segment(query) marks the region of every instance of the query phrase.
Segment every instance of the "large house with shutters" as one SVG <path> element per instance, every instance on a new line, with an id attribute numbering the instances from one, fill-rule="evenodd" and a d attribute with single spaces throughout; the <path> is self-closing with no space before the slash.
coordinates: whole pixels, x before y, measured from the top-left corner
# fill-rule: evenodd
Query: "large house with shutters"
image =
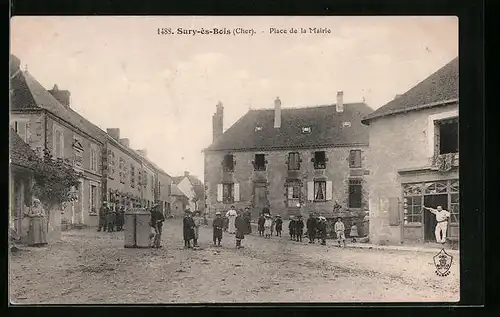
<path id="1" fill-rule="evenodd" d="M 433 214 L 422 209 L 423 205 L 435 208 L 440 205 L 451 213 L 448 230 L 449 241 L 458 240 L 459 232 L 459 147 L 458 139 L 459 95 L 459 61 L 457 57 L 414 87 L 364 118 L 363 123 L 369 126 L 369 137 L 370 147 L 367 153 L 367 164 L 370 174 L 367 179 L 369 188 L 370 232 L 370 241 L 380 244 L 421 243 L 435 241 L 434 231 L 436 220 Z"/>
<path id="2" fill-rule="evenodd" d="M 233 204 L 237 208 L 250 207 L 255 218 L 263 207 L 270 207 L 272 214 L 279 214 L 286 218 L 290 215 L 302 214 L 306 215 L 310 212 L 327 215 L 332 215 L 335 205 L 340 205 L 354 212 L 363 212 L 368 204 L 364 183 L 366 174 L 365 153 L 368 147 L 368 127 L 361 123 L 361 119 L 373 110 L 364 103 L 355 103 L 343 104 L 343 92 L 337 94 L 337 103 L 333 105 L 299 108 L 283 108 L 279 98 L 275 99 L 274 109 L 266 109 L 250 110 L 232 126 L 223 133 L 223 105 L 219 103 L 213 116 L 213 143 L 204 150 L 204 169 L 205 197 L 208 214 L 226 210 Z"/>

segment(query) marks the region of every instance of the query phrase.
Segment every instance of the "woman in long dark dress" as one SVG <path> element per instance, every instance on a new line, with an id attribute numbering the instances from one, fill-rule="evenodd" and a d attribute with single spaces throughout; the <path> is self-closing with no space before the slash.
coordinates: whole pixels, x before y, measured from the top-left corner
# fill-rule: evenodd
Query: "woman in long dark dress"
<path id="1" fill-rule="evenodd" d="M 195 238 L 195 231 L 194 233 L 195 224 L 190 211 L 186 211 L 185 214 L 183 221 L 183 236 L 185 244 L 184 248 L 191 248 L 191 246 L 190 241 Z"/>

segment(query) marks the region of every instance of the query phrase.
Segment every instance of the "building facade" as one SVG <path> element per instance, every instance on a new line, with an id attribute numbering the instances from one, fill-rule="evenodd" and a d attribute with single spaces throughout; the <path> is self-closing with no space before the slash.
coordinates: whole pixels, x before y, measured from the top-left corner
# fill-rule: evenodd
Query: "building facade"
<path id="1" fill-rule="evenodd" d="M 173 182 L 181 192 L 185 195 L 188 200 L 188 203 L 186 207 L 193 211 L 199 211 L 204 214 L 205 208 L 205 198 L 204 196 L 205 192 L 203 183 L 196 176 L 192 175 L 187 171 L 185 171 L 183 176 L 173 177 Z"/>
<path id="2" fill-rule="evenodd" d="M 435 241 L 434 231 L 436 223 L 435 216 L 421 207 L 425 206 L 434 208 L 441 206 L 452 214 L 449 222 L 448 235 L 449 239 L 459 239 L 459 197 L 458 94 L 458 57 L 420 83 L 366 117 L 363 122 L 369 126 L 370 140 L 370 147 L 367 154 L 367 163 L 370 173 L 368 180 L 370 199 L 370 241 L 379 244 L 421 243 Z"/>
<path id="3" fill-rule="evenodd" d="M 214 129 L 213 133 L 214 141 L 205 151 L 205 196 L 209 214 L 226 210 L 233 204 L 237 208 L 251 207 L 254 219 L 267 206 L 273 214 L 279 214 L 286 218 L 290 215 L 314 213 L 332 217 L 335 206 L 339 205 L 359 215 L 363 214 L 368 205 L 368 199 L 364 185 L 366 172 L 365 153 L 368 146 L 368 130 L 361 122 L 362 117 L 373 110 L 363 103 L 343 104 L 343 92 L 339 92 L 336 105 L 301 108 L 281 108 L 281 102 L 277 97 L 274 109 L 251 110 L 226 131 L 222 134 L 223 108 L 219 103 L 213 119 Z"/>

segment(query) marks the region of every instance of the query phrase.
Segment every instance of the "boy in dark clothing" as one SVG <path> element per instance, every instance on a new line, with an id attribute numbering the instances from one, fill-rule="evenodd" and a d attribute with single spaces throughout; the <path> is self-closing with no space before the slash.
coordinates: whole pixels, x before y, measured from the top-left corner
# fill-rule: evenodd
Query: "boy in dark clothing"
<path id="1" fill-rule="evenodd" d="M 236 246 L 239 250 L 239 248 L 243 248 L 243 246 L 241 246 L 241 240 L 245 239 L 244 238 L 244 234 L 246 229 L 247 224 L 243 216 L 243 212 L 240 210 L 235 220 L 235 226 L 236 230 L 235 234 L 236 242 Z"/>
<path id="2" fill-rule="evenodd" d="M 194 239 L 194 230 L 195 224 L 193 219 L 189 210 L 187 210 L 184 217 L 183 222 L 183 236 L 185 244 L 184 248 L 191 248 L 190 240 Z"/>
<path id="3" fill-rule="evenodd" d="M 276 218 L 275 223 L 275 227 L 277 236 L 281 237 L 282 235 L 282 229 L 283 221 L 280 215 L 277 215 Z"/>
<path id="4" fill-rule="evenodd" d="M 223 233 L 224 221 L 222 217 L 220 212 L 216 212 L 216 217 L 213 221 L 213 240 L 214 246 L 221 246 L 221 242 Z"/>
<path id="5" fill-rule="evenodd" d="M 290 236 L 290 240 L 295 240 L 295 236 L 296 224 L 295 217 L 291 216 L 290 219 L 288 227 Z"/>
<path id="6" fill-rule="evenodd" d="M 114 210 L 112 210 L 108 212 L 106 217 L 107 227 L 107 231 L 109 232 L 113 232 L 114 230 L 115 223 L 116 219 L 116 214 Z"/>
<path id="7" fill-rule="evenodd" d="M 265 218 L 262 212 L 258 220 L 258 226 L 259 236 L 263 236 L 264 234 L 264 228 Z"/>
<path id="8" fill-rule="evenodd" d="M 295 227 L 296 241 L 298 242 L 302 242 L 302 238 L 303 234 L 304 223 L 300 214 L 297 219 L 295 221 Z"/>
<path id="9" fill-rule="evenodd" d="M 108 202 L 104 201 L 99 211 L 99 223 L 98 230 L 96 231 L 100 232 L 102 228 L 104 232 L 105 231 L 107 230 L 107 215 L 109 211 L 107 207 L 107 203 Z"/>
<path id="10" fill-rule="evenodd" d="M 161 211 L 160 213 L 159 207 L 158 205 L 154 205 L 151 211 L 151 215 L 150 226 L 154 228 L 155 232 L 153 236 L 154 240 L 152 245 L 150 247 L 161 248 L 161 241 L 162 227 L 163 223 L 165 220 L 164 216 Z"/>
<path id="11" fill-rule="evenodd" d="M 124 218 L 124 208 L 122 205 L 117 212 L 116 217 L 116 231 L 121 231 L 123 230 Z"/>
<path id="12" fill-rule="evenodd" d="M 318 238 L 321 239 L 321 245 L 326 245 L 326 219 L 323 217 L 319 217 L 317 224 L 318 234 Z"/>
<path id="13" fill-rule="evenodd" d="M 309 240 L 310 240 L 309 243 L 315 243 L 316 234 L 317 226 L 317 221 L 314 215 L 311 213 L 307 221 L 307 228 Z"/>

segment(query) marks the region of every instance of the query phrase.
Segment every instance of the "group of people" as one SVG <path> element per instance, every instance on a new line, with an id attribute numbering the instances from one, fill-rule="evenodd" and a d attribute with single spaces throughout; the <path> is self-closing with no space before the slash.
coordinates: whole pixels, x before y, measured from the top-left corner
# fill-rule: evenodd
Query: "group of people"
<path id="1" fill-rule="evenodd" d="M 200 211 L 196 211 L 194 214 L 188 209 L 187 209 L 184 216 L 183 221 L 183 228 L 184 248 L 199 248 L 198 242 L 199 236 L 199 227 L 205 223 L 205 219 L 201 215 Z M 191 241 L 194 243 L 191 245 Z"/>
<path id="2" fill-rule="evenodd" d="M 277 215 L 274 217 L 271 216 L 270 211 L 267 207 L 265 207 L 259 217 L 258 222 L 258 227 L 259 235 L 264 237 L 268 239 L 276 232 L 276 236 L 282 236 L 282 229 L 283 221 L 280 215 Z"/>
<path id="3" fill-rule="evenodd" d="M 315 216 L 312 212 L 306 222 L 307 231 L 307 235 L 310 244 L 314 244 L 316 240 L 319 240 L 322 245 L 326 245 L 327 231 L 327 219 L 322 216 Z M 290 240 L 302 242 L 304 223 L 301 215 L 294 217 L 295 216 L 290 217 L 289 228 Z M 345 226 L 341 217 L 338 217 L 333 229 L 337 238 L 338 246 L 346 245 L 345 230 Z M 358 235 L 357 225 L 353 222 L 350 229 L 350 236 L 355 243 Z"/>
<path id="4" fill-rule="evenodd" d="M 102 230 L 108 232 L 119 231 L 123 231 L 124 220 L 124 216 L 126 211 L 124 205 L 117 208 L 111 208 L 106 201 L 104 201 L 99 211 L 99 223 L 97 232 Z"/>

